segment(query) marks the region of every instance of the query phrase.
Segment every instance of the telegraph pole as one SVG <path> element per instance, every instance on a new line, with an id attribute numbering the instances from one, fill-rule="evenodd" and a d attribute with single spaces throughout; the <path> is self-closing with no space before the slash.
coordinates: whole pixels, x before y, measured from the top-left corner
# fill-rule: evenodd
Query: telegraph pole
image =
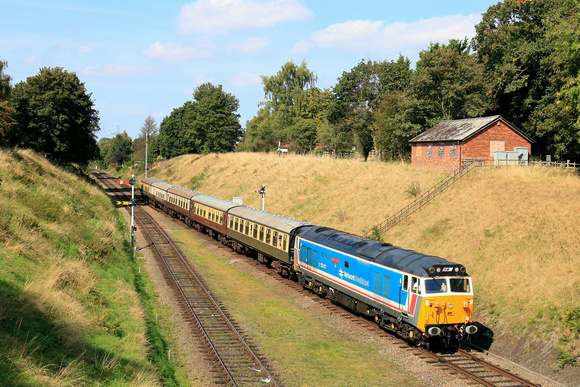
<path id="1" fill-rule="evenodd" d="M 135 239 L 134 236 L 134 232 L 136 229 L 134 225 L 134 212 L 135 202 L 134 195 L 135 179 L 135 175 L 132 175 L 131 180 L 130 179 L 132 189 L 131 204 L 131 245 L 134 249 L 134 243 Z"/>
<path id="2" fill-rule="evenodd" d="M 146 132 L 146 146 L 145 163 L 145 178 L 147 178 L 148 160 L 148 132 Z"/>

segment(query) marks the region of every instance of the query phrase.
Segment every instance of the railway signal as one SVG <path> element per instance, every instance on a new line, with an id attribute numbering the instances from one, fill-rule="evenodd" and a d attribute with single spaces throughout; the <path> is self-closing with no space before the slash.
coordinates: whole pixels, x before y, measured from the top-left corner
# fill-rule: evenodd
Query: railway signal
<path id="1" fill-rule="evenodd" d="M 134 224 L 134 208 L 135 204 L 134 191 L 136 179 L 134 174 L 131 178 L 129 181 L 121 180 L 116 180 L 117 184 L 122 185 L 131 185 L 132 192 L 131 201 L 117 201 L 117 205 L 131 205 L 131 244 L 134 248 L 134 232 L 136 228 Z"/>
<path id="2" fill-rule="evenodd" d="M 265 184 L 263 184 L 262 188 L 259 190 L 254 191 L 262 195 L 262 211 L 266 210 L 265 209 Z"/>

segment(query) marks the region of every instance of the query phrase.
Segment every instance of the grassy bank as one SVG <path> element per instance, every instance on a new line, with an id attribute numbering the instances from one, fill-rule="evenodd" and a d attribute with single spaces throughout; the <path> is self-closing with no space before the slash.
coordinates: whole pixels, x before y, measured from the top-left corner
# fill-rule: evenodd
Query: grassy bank
<path id="1" fill-rule="evenodd" d="M 102 191 L 87 179 L 83 179 L 54 166 L 38 155 L 28 151 L 3 151 L 0 156 L 0 324 L 0 385 L 23 386 L 37 385 L 50 386 L 79 385 L 157 385 L 164 379 L 150 359 L 151 352 L 144 308 L 135 289 L 135 265 L 130 248 L 127 244 L 123 220 Z"/>
<path id="2" fill-rule="evenodd" d="M 578 354 L 580 328 L 578 322 L 580 311 L 580 273 L 578 266 L 580 253 L 578 215 L 580 211 L 580 178 L 562 170 L 527 167 L 477 170 L 439 197 L 435 201 L 384 236 L 385 240 L 397 245 L 465 264 L 474 279 L 477 298 L 476 319 L 496 331 L 537 338 L 562 349 L 562 361 L 571 363 Z M 253 191 L 266 184 L 266 211 L 359 234 L 393 214 L 411 201 L 416 190 L 424 191 L 443 178 L 445 173 L 414 169 L 407 165 L 300 157 L 239 153 L 226 155 L 184 156 L 158 164 L 150 176 L 228 200 L 241 195 L 246 205 L 261 209 L 261 197 Z"/>

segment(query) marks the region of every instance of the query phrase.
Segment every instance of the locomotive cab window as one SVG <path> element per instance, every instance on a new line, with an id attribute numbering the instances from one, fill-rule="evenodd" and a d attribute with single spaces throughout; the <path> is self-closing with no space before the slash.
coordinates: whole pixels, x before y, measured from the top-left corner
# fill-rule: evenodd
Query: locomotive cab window
<path id="1" fill-rule="evenodd" d="M 426 293 L 446 293 L 448 288 L 446 278 L 439 278 L 435 279 L 431 279 L 425 280 L 425 289 Z"/>
<path id="2" fill-rule="evenodd" d="M 411 282 L 412 284 L 411 289 L 413 293 L 417 293 L 417 294 L 421 293 L 421 289 L 420 282 L 418 278 L 412 277 Z"/>
<path id="3" fill-rule="evenodd" d="M 450 281 L 450 288 L 451 292 L 469 293 L 471 290 L 470 283 L 469 279 L 465 278 L 452 278 L 448 281 Z"/>

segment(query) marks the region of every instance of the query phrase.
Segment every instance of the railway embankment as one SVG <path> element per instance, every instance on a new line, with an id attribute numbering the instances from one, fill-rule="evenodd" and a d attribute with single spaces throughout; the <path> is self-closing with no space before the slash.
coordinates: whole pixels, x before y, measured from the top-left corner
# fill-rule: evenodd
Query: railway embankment
<path id="1" fill-rule="evenodd" d="M 147 280 L 139 272 L 127 239 L 124 221 L 107 196 L 86 176 L 59 168 L 34 152 L 0 150 L 0 349 L 0 386 L 123 385 L 156 386 L 161 382 L 166 385 L 176 385 L 171 365 L 162 370 L 151 360 L 161 338 L 155 334 L 150 317 L 152 311 L 144 306 L 148 303 L 147 295 L 139 294 L 136 288 L 145 289 Z"/>
<path id="2" fill-rule="evenodd" d="M 580 180 L 577 174 L 561 170 L 536 167 L 510 167 L 477 170 L 445 192 L 426 207 L 384 235 L 382 239 L 396 245 L 439 256 L 464 264 L 473 278 L 476 295 L 476 320 L 482 325 L 477 342 L 492 351 L 560 381 L 572 383 L 578 373 L 580 321 L 580 273 L 578 269 L 580 253 L 578 217 L 580 210 Z M 385 219 L 411 201 L 416 193 L 429 188 L 444 176 L 441 172 L 414 169 L 407 165 L 357 161 L 242 153 L 221 155 L 184 156 L 157 164 L 149 176 L 229 200 L 243 196 L 244 204 L 261 209 L 261 196 L 254 191 L 266 185 L 265 207 L 267 211 L 359 234 Z"/>

